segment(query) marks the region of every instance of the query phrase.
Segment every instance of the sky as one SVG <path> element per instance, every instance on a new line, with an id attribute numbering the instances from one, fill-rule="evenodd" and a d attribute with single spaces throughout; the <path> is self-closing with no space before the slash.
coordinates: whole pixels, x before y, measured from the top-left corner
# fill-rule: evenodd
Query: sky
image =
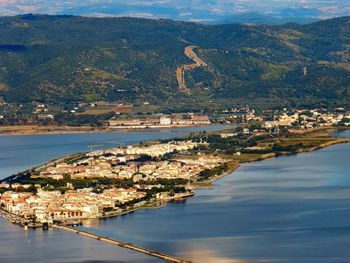
<path id="1" fill-rule="evenodd" d="M 128 16 L 152 18 L 167 18 L 180 20 L 201 22 L 218 20 L 232 16 L 242 15 L 248 13 L 258 13 L 264 15 L 278 17 L 309 17 L 321 19 L 341 16 L 350 15 L 350 0 L 152 0 L 63 0 L 0 0 L 0 16 L 16 15 L 26 13 L 55 14 L 66 14 L 103 17 L 104 16 Z"/>

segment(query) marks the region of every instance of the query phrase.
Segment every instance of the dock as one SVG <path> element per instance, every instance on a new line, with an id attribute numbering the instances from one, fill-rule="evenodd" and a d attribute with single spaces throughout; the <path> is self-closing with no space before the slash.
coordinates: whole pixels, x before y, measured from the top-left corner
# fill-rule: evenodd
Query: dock
<path id="1" fill-rule="evenodd" d="M 19 225 L 23 225 L 27 223 L 29 223 L 25 219 L 12 213 L 6 211 L 2 209 L 0 209 L 0 217 L 7 220 L 12 223 L 15 224 Z"/>
<path id="2" fill-rule="evenodd" d="M 135 251 L 151 256 L 170 262 L 181 263 L 191 263 L 191 261 L 184 260 L 176 257 L 168 255 L 135 245 L 133 244 L 120 241 L 107 237 L 106 237 L 91 233 L 87 231 L 82 230 L 67 226 L 57 225 L 52 225 L 52 227 L 63 230 L 71 232 L 85 236 L 94 239 L 114 245 Z"/>
<path id="3" fill-rule="evenodd" d="M 0 218 L 2 218 L 13 224 L 15 224 L 23 227 L 25 226 L 28 228 L 34 228 L 32 229 L 38 228 L 42 228 L 43 224 L 39 223 L 34 223 L 29 220 L 28 220 L 17 215 L 4 210 L 0 208 Z"/>

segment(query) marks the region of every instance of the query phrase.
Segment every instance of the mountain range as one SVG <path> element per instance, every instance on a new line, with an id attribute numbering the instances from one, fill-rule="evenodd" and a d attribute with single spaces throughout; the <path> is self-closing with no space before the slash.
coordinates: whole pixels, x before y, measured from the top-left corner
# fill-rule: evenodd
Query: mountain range
<path id="1" fill-rule="evenodd" d="M 350 2 L 343 0 L 243 0 L 141 0 L 131 0 L 127 1 L 119 0 L 72 0 L 68 1 L 46 0 L 0 0 L 0 16 L 18 15 L 28 13 L 59 15 L 75 15 L 93 17 L 119 17 L 123 16 L 149 18 L 158 18 L 216 24 L 227 21 L 236 22 L 244 22 L 251 18 L 253 19 L 247 22 L 260 21 L 268 23 L 298 22 L 303 23 L 315 19 L 324 19 L 350 15 Z"/>
<path id="2" fill-rule="evenodd" d="M 207 106 L 211 103 L 218 105 L 234 103 L 250 103 L 262 105 L 288 105 L 349 106 L 350 90 L 350 17 L 343 17 L 302 25 L 294 23 L 278 25 L 252 24 L 254 23 L 209 25 L 161 19 L 119 18 L 93 18 L 70 16 L 28 15 L 0 18 L 0 93 L 7 101 L 22 103 L 36 101 L 57 103 L 88 102 L 102 100 L 131 102 L 136 103 L 149 102 L 166 107 L 193 108 Z M 185 72 L 185 80 L 192 94 L 185 94 L 179 91 L 176 75 L 177 68 L 194 62 L 183 52 L 187 46 L 195 46 L 194 51 L 208 66 L 195 68 Z"/>

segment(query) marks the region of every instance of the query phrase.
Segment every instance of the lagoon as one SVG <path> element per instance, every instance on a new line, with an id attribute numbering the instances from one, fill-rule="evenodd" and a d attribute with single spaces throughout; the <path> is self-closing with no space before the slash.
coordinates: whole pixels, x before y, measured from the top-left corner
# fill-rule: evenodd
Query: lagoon
<path id="1" fill-rule="evenodd" d="M 199 262 L 235 262 L 241 260 L 248 262 L 318 262 L 350 262 L 350 144 L 342 144 L 316 151 L 292 156 L 286 156 L 243 165 L 233 173 L 216 182 L 213 188 L 198 190 L 196 196 L 183 202 L 166 204 L 166 207 L 156 210 L 142 210 L 125 216 L 91 222 L 84 228 L 96 233 L 116 238 Z M 349 137 L 350 131 L 341 135 Z"/>
<path id="2" fill-rule="evenodd" d="M 247 262 L 350 262 L 350 144 L 342 144 L 316 151 L 292 156 L 286 156 L 243 165 L 233 173 L 216 182 L 212 188 L 198 190 L 196 196 L 185 201 L 169 203 L 164 208 L 141 210 L 127 215 L 109 219 L 88 221 L 83 227 L 90 231 L 188 259 L 201 263 L 232 262 L 243 260 Z M 156 259 L 58 230 L 44 232 L 40 230 L 32 230 L 26 235 L 22 229 L 0 220 L 0 262 L 156 262 Z M 18 172 L 22 160 L 26 161 L 25 168 L 68 153 L 87 150 L 87 144 L 108 144 L 112 145 L 116 142 L 134 143 L 151 138 L 176 136 L 163 131 L 139 137 L 141 133 L 112 134 L 97 135 L 93 134 L 46 138 L 50 135 L 36 135 L 21 143 L 22 138 L 10 138 L 16 141 L 12 150 L 7 140 L 0 141 L 0 145 L 5 145 L 8 153 L 19 157 L 18 161 L 7 158 L 1 147 L 0 172 L 8 175 L 8 171 Z M 346 131 L 336 136 L 350 137 L 350 132 Z"/>
<path id="3" fill-rule="evenodd" d="M 136 144 L 142 141 L 149 140 L 172 138 L 189 135 L 190 132 L 216 131 L 235 127 L 227 125 L 212 125 L 211 126 L 180 128 L 176 128 L 157 130 L 156 129 L 133 132 L 95 133 L 26 135 L 12 135 L 0 136 L 0 180 L 13 174 L 43 163 L 55 158 L 69 154 L 79 152 L 84 152 L 89 150 L 88 145 L 99 145 L 96 149 L 112 147 L 122 143 L 127 145 Z M 16 263 L 27 262 L 143 262 L 147 263 L 159 262 L 159 260 L 148 256 L 114 246 L 103 243 L 70 233 L 58 230 L 43 231 L 39 230 L 31 230 L 27 233 L 21 228 L 11 224 L 0 218 L 0 262 Z"/>
<path id="4" fill-rule="evenodd" d="M 51 134 L 29 135 L 4 135 L 0 136 L 0 180 L 11 175 L 27 169 L 44 163 L 55 158 L 74 153 L 90 151 L 88 146 L 95 145 L 94 150 L 113 147 L 122 144 L 130 145 L 140 143 L 141 141 L 163 139 L 187 136 L 190 132 L 215 131 L 236 127 L 231 125 L 211 125 L 209 126 L 163 129 L 159 130 L 155 129 L 142 130 L 135 132 L 82 133 L 76 134 Z"/>

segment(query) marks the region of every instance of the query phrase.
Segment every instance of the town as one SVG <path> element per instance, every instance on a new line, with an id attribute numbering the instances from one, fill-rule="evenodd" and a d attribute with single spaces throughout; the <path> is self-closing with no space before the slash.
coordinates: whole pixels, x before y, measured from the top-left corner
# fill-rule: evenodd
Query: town
<path id="1" fill-rule="evenodd" d="M 162 112 L 159 107 L 148 102 L 139 103 L 134 105 L 121 102 L 109 102 L 101 101 L 90 103 L 78 103 L 70 105 L 48 104 L 33 101 L 31 104 L 15 104 L 7 102 L 0 96 L 0 125 L 11 130 L 11 126 L 27 126 L 34 125 L 45 127 L 55 126 L 60 127 L 66 126 L 73 127 L 94 127 L 106 129 L 110 131 L 121 129 L 161 128 L 195 126 L 209 125 L 213 123 L 236 124 L 247 124 L 254 123 L 263 128 L 273 128 L 277 126 L 292 127 L 299 129 L 305 129 L 333 125 L 350 125 L 350 113 L 348 109 L 342 108 L 327 109 L 323 108 L 287 108 L 265 109 L 254 109 L 247 105 L 235 105 L 229 108 L 216 109 L 209 112 L 205 110 L 201 110 L 196 112 Z"/>
<path id="2" fill-rule="evenodd" d="M 125 146 L 74 154 L 4 179 L 0 184 L 0 205 L 2 210 L 34 223 L 63 223 L 72 220 L 78 220 L 116 216 L 136 209 L 156 206 L 168 201 L 185 198 L 193 195 L 196 187 L 208 183 L 236 169 L 241 163 L 264 159 L 285 154 L 291 154 L 321 148 L 335 143 L 348 142 L 348 140 L 335 138 L 328 131 L 350 126 L 350 113 L 341 107 L 331 111 L 321 109 L 309 110 L 289 109 L 256 111 L 246 105 L 239 108 L 226 109 L 212 117 L 191 114 L 180 116 L 175 114 L 161 115 L 156 119 L 147 118 L 143 119 L 121 118 L 114 114 L 109 121 L 109 125 L 115 127 L 134 127 L 158 125 L 186 124 L 191 125 L 198 124 L 207 125 L 214 120 L 219 123 L 236 124 L 231 128 L 222 132 L 192 134 L 185 138 L 146 142 L 132 146 Z M 41 109 L 46 109 L 46 105 L 37 105 Z"/>
<path id="3" fill-rule="evenodd" d="M 80 103 L 69 105 L 47 104 L 33 101 L 31 104 L 15 104 L 7 102 L 0 96 L 0 125 L 4 125 L 8 126 L 15 125 L 20 125 L 24 126 L 33 125 L 42 125 L 44 126 L 57 125 L 103 127 L 108 127 L 112 129 L 116 129 L 120 128 L 125 129 L 160 128 L 208 125 L 212 123 L 207 114 L 204 114 L 200 112 L 170 113 L 169 114 L 158 111 L 156 106 L 146 102 L 135 105 L 124 103 L 113 103 L 104 101 L 89 103 Z"/>
<path id="4" fill-rule="evenodd" d="M 275 110 L 269 109 L 263 110 L 258 113 L 247 105 L 246 107 L 228 109 L 224 109 L 217 119 L 218 122 L 229 123 L 241 123 L 245 124 L 254 123 L 259 125 L 259 127 L 270 129 L 277 126 L 301 129 L 307 129 L 326 126 L 341 125 L 350 126 L 350 111 L 343 108 L 337 108 L 333 110 L 321 109 L 290 109 L 286 108 Z"/>
<path id="5" fill-rule="evenodd" d="M 158 143 L 150 145 L 129 146 L 125 148 L 116 148 L 91 152 L 77 156 L 66 162 L 54 163 L 31 175 L 29 179 L 34 184 L 26 183 L 1 183 L 0 187 L 3 191 L 0 200 L 2 209 L 27 219 L 43 223 L 51 223 L 64 220 L 98 218 L 110 215 L 117 215 L 128 209 L 134 209 L 156 201 L 165 201 L 193 195 L 193 188 L 188 182 L 198 180 L 198 175 L 206 169 L 211 169 L 222 163 L 226 163 L 222 158 L 211 156 L 202 156 L 195 158 L 186 155 L 196 147 L 205 145 L 205 143 L 197 143 L 190 141 L 172 141 L 165 143 Z M 170 159 L 169 157 L 176 152 L 176 157 Z M 167 159 L 161 159 L 168 154 Z"/>

